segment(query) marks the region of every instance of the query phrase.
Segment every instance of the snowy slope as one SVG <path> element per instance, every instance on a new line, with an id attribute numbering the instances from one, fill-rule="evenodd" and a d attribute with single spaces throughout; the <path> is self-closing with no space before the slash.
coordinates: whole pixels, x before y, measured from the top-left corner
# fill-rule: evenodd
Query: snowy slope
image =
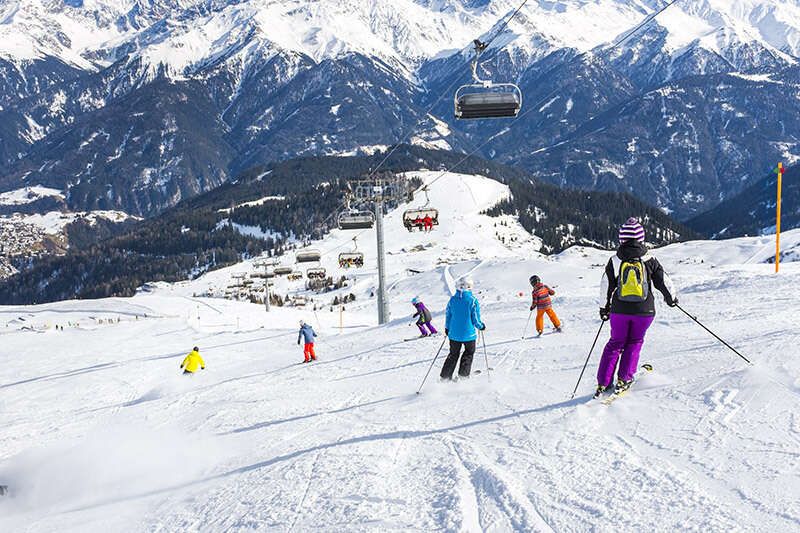
<path id="1" fill-rule="evenodd" d="M 759 254 L 769 246 L 768 238 L 677 244 L 655 252 L 682 290 L 680 303 L 756 362 L 750 368 L 677 311 L 661 306 L 642 355 L 657 371 L 643 378 L 634 391 L 608 408 L 588 401 L 599 354 L 594 354 L 577 399 L 568 399 L 597 328 L 596 284 L 609 253 L 576 247 L 550 259 L 536 253 L 536 239 L 507 247 L 498 241 L 494 221 L 477 213 L 507 194 L 503 186 L 490 180 L 445 176 L 432 187 L 431 203 L 447 200 L 462 208 L 458 214 L 442 212 L 442 227 L 431 235 L 405 233 L 396 211 L 387 216 L 388 265 L 393 322 L 376 327 L 374 300 L 366 294 L 374 283 L 374 233 L 361 236 L 368 263 L 357 279 L 357 301 L 346 308 L 341 330 L 338 313 L 278 307 L 267 315 L 260 306 L 190 295 L 250 266 L 246 263 L 187 284 L 160 285 L 135 297 L 0 309 L 0 484 L 12 485 L 12 498 L 0 498 L 0 530 L 7 531 L 512 531 L 580 531 L 604 529 L 611 522 L 620 530 L 795 531 L 800 525 L 797 404 L 800 400 L 796 287 L 800 279 L 800 263 L 787 263 L 777 277 Z M 420 396 L 414 394 L 442 338 L 402 342 L 416 330 L 408 326 L 411 296 L 423 295 L 439 328 L 453 278 L 472 272 L 486 323 L 486 354 L 493 370 L 452 385 L 429 380 Z M 528 313 L 527 277 L 536 272 L 556 290 L 555 307 L 565 324 L 565 333 L 521 340 Z M 319 334 L 316 365 L 302 366 L 295 328 L 300 317 L 312 323 Z M 178 364 L 195 343 L 205 358 L 206 370 L 192 378 L 179 375 Z M 336 254 L 353 232 L 331 234 L 318 248 Z M 785 234 L 788 247 L 800 248 L 800 230 Z M 482 350 L 473 368 L 486 370 Z"/>

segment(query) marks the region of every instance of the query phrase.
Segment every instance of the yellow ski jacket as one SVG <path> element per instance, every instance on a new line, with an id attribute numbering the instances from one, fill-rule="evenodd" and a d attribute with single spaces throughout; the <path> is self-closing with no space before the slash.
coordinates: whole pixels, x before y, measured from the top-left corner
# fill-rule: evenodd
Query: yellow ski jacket
<path id="1" fill-rule="evenodd" d="M 198 368 L 205 369 L 205 364 L 200 354 L 196 351 L 191 351 L 186 357 L 181 364 L 181 368 L 183 368 L 187 371 L 192 373 L 196 372 Z"/>

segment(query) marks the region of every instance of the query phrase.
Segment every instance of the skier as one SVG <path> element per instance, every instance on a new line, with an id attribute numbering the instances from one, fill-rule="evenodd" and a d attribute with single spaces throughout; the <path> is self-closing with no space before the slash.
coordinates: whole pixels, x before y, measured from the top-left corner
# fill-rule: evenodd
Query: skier
<path id="1" fill-rule="evenodd" d="M 472 293 L 473 283 L 469 277 L 458 280 L 456 293 L 449 301 L 446 311 L 445 333 L 449 337 L 450 351 L 441 371 L 440 376 L 442 380 L 452 380 L 453 373 L 460 356 L 461 360 L 459 367 L 458 375 L 463 378 L 469 377 L 477 339 L 477 330 L 484 331 L 486 326 L 481 319 L 479 303 Z M 464 354 L 460 355 L 463 346 Z"/>
<path id="2" fill-rule="evenodd" d="M 432 231 L 433 227 L 433 220 L 430 214 L 426 214 L 426 215 L 423 220 L 424 230 L 425 232 L 429 232 Z"/>
<path id="3" fill-rule="evenodd" d="M 205 369 L 205 364 L 199 353 L 199 349 L 196 345 L 189 354 L 185 358 L 179 367 L 184 370 L 184 375 L 189 374 L 194 374 L 199 368 L 203 370 Z"/>
<path id="4" fill-rule="evenodd" d="M 432 324 L 432 317 L 430 312 L 424 304 L 418 297 L 414 297 L 411 301 L 412 305 L 416 308 L 416 312 L 411 318 L 417 318 L 416 324 L 420 331 L 422 337 L 439 333 Z"/>
<path id="5" fill-rule="evenodd" d="M 550 296 L 554 295 L 555 291 L 543 283 L 538 275 L 533 275 L 529 280 L 532 287 L 532 303 L 530 307 L 530 311 L 537 310 L 537 314 L 535 323 L 537 332 L 540 337 L 543 333 L 544 329 L 544 315 L 546 314 L 558 333 L 561 332 L 561 322 L 553 309 Z"/>
<path id="6" fill-rule="evenodd" d="M 304 363 L 308 363 L 312 361 L 316 361 L 316 356 L 314 348 L 314 340 L 317 335 L 310 324 L 306 324 L 303 320 L 300 320 L 300 328 L 298 336 L 297 344 L 301 345 L 301 339 L 304 339 Z"/>
<path id="7" fill-rule="evenodd" d="M 658 288 L 668 306 L 675 307 L 678 302 L 674 286 L 656 258 L 650 255 L 644 243 L 645 235 L 644 229 L 635 217 L 631 217 L 619 230 L 619 246 L 615 256 L 609 259 L 602 278 L 601 298 L 606 304 L 600 310 L 601 320 L 610 320 L 611 336 L 603 352 L 597 375 L 598 384 L 595 396 L 599 395 L 611 386 L 618 360 L 619 366 L 614 392 L 619 393 L 629 389 L 634 379 L 645 334 L 655 317 L 655 305 L 652 286 Z"/>

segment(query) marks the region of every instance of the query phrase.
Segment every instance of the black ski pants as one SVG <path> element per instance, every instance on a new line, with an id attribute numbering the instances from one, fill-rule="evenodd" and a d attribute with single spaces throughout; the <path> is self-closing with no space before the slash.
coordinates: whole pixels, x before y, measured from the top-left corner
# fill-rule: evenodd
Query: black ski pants
<path id="1" fill-rule="evenodd" d="M 476 341 L 467 341 L 465 342 L 457 341 L 450 339 L 450 350 L 440 373 L 440 378 L 452 379 L 453 373 L 460 357 L 461 361 L 459 366 L 458 375 L 461 377 L 467 377 L 470 375 L 473 358 L 476 348 Z M 461 355 L 462 346 L 465 352 Z"/>

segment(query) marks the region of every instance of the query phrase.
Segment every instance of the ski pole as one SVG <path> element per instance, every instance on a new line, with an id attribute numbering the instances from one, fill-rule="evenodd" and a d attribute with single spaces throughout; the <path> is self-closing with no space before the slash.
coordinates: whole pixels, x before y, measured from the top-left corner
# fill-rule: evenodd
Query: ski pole
<path id="1" fill-rule="evenodd" d="M 530 323 L 531 317 L 532 319 L 533 309 L 531 309 L 527 320 L 526 323 L 525 327 L 523 331 L 522 338 L 523 339 L 525 338 L 525 334 Z"/>
<path id="2" fill-rule="evenodd" d="M 430 366 L 424 377 L 416 394 L 420 394 L 421 391 L 436 361 L 442 350 L 447 339 L 447 336 L 445 336 L 440 347 L 432 361 Z"/>
<path id="3" fill-rule="evenodd" d="M 591 355 L 599 338 L 601 332 L 606 320 L 602 320 L 601 324 L 593 343 L 588 354 L 584 365 L 570 399 L 574 399 L 576 393 L 588 364 Z"/>
<path id="4" fill-rule="evenodd" d="M 481 336 L 485 358 L 486 366 L 487 377 L 489 381 L 490 382 L 491 382 L 490 371 L 487 351 L 486 348 L 485 335 L 483 331 L 481 331 Z"/>
<path id="5" fill-rule="evenodd" d="M 676 302 L 675 306 L 714 337 L 715 338 L 749 364 L 752 364 L 752 362 L 731 346 L 703 324 L 695 317 L 690 314 L 679 305 Z"/>

